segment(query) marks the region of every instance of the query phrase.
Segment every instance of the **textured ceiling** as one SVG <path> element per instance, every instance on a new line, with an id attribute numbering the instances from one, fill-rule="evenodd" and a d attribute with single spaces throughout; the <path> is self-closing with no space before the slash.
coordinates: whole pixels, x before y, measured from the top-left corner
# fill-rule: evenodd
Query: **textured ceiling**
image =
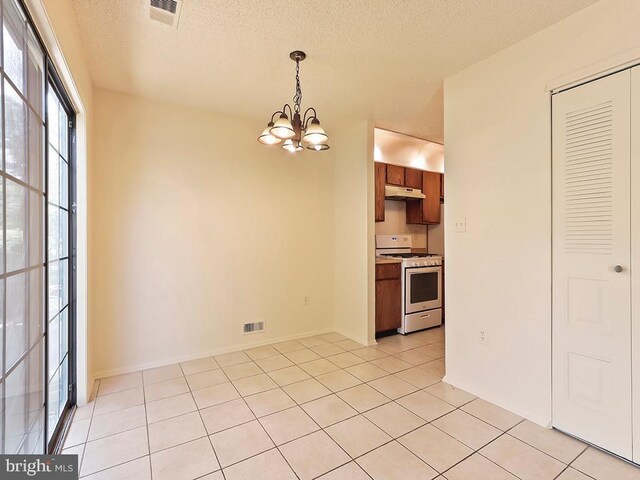
<path id="1" fill-rule="evenodd" d="M 73 0 L 94 83 L 100 87 L 256 119 L 257 128 L 294 93 L 294 63 L 287 57 L 290 50 L 301 49 L 309 55 L 301 65 L 303 106 L 315 106 L 329 134 L 332 120 L 367 117 L 379 126 L 438 141 L 443 141 L 443 79 L 595 2 L 591 0 L 286 0 L 184 0 L 178 29 L 149 20 L 148 0 Z"/>

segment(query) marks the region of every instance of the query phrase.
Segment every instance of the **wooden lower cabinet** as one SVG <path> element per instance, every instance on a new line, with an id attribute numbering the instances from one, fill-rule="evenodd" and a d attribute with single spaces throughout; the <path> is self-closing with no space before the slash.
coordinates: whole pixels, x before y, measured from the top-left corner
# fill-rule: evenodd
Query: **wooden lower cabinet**
<path id="1" fill-rule="evenodd" d="M 375 299 L 376 303 L 376 333 L 396 329 L 401 326 L 401 268 L 399 263 L 387 264 L 376 265 Z"/>

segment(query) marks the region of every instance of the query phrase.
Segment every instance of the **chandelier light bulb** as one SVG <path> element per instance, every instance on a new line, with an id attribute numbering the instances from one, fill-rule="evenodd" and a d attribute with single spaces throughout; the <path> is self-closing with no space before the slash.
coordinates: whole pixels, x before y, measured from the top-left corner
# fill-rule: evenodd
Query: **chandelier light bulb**
<path id="1" fill-rule="evenodd" d="M 303 140 L 308 143 L 315 144 L 313 145 L 326 143 L 328 137 L 324 130 L 320 125 L 320 122 L 315 117 L 307 128 L 306 132 L 303 137 Z"/>
<path id="2" fill-rule="evenodd" d="M 329 145 L 325 143 L 320 143 L 322 144 L 308 144 L 307 149 L 314 151 L 324 151 L 329 149 L 330 147 Z"/>
<path id="3" fill-rule="evenodd" d="M 296 152 L 297 151 L 297 147 L 296 146 L 291 139 L 288 139 L 283 143 L 282 148 L 292 153 Z"/>

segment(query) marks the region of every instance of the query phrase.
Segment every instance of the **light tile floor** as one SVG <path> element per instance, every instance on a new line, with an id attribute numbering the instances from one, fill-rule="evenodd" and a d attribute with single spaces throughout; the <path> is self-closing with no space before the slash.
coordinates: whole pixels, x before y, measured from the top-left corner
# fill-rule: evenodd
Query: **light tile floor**
<path id="1" fill-rule="evenodd" d="M 545 429 L 444 382 L 444 327 L 408 335 L 382 338 L 375 347 L 365 347 L 336 333 L 320 335 L 100 380 L 92 403 L 77 409 L 63 451 L 80 455 L 81 477 L 88 480 L 242 480 L 276 480 L 320 478 L 324 480 L 428 480 L 640 480 L 640 469 L 554 430 Z"/>

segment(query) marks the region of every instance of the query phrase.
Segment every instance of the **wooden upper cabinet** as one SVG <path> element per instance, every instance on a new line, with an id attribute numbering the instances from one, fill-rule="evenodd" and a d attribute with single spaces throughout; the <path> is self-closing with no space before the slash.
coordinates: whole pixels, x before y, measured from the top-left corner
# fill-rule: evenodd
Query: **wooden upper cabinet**
<path id="1" fill-rule="evenodd" d="M 440 174 L 433 172 L 423 172 L 423 192 L 426 196 L 426 198 L 422 200 L 422 212 L 423 222 L 427 224 L 439 224 L 441 215 L 440 200 L 441 183 L 440 182 Z"/>
<path id="2" fill-rule="evenodd" d="M 422 217 L 422 200 L 412 200 L 406 202 L 405 215 L 406 213 L 406 224 L 416 224 L 420 225 L 424 224 Z"/>
<path id="3" fill-rule="evenodd" d="M 375 221 L 380 222 L 385 220 L 385 190 L 387 165 L 379 162 L 375 162 Z"/>
<path id="4" fill-rule="evenodd" d="M 411 224 L 439 224 L 441 220 L 441 209 L 440 205 L 441 189 L 441 173 L 421 171 L 422 179 L 422 192 L 427 197 L 418 201 L 407 201 L 406 208 L 406 223 Z"/>
<path id="5" fill-rule="evenodd" d="M 401 186 L 405 186 L 405 168 L 399 166 L 387 164 L 386 167 L 386 183 L 392 185 Z"/>
<path id="6" fill-rule="evenodd" d="M 428 172 L 417 169 L 375 162 L 375 222 L 385 221 L 385 185 L 404 186 L 421 190 L 427 196 L 424 200 L 406 200 L 406 223 L 424 225 L 439 224 L 441 220 L 441 209 L 440 204 L 444 194 L 444 185 L 443 174 L 435 172 Z"/>
<path id="7" fill-rule="evenodd" d="M 422 190 L 422 181 L 423 183 L 422 175 L 422 171 L 417 169 L 409 168 L 405 168 L 405 186 L 408 187 Z"/>

